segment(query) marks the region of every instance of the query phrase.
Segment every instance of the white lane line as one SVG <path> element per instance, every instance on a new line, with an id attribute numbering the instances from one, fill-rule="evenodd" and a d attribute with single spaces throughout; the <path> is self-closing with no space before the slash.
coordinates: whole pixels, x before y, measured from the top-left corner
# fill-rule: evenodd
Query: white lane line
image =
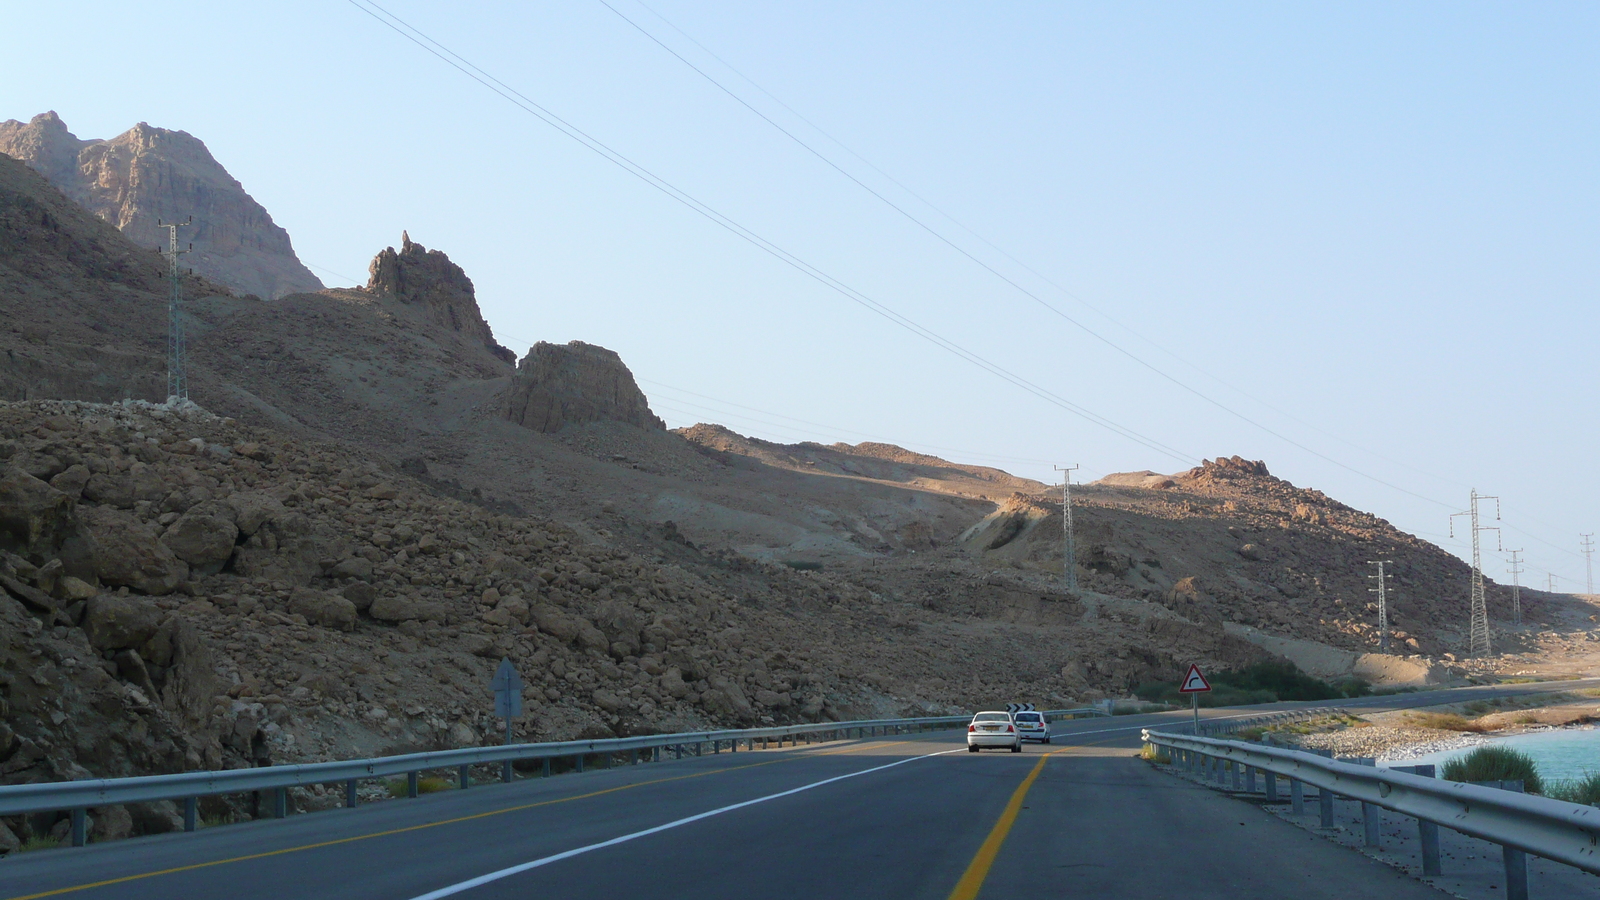
<path id="1" fill-rule="evenodd" d="M 446 897 L 523 872 L 593 851 L 631 841 L 735 810 L 788 796 L 847 779 L 878 772 L 923 759 L 965 751 L 965 747 L 904 759 L 888 764 L 829 778 L 780 792 L 710 810 L 650 828 L 552 855 L 492 872 L 417 896 L 410 900 L 435 900 Z"/>

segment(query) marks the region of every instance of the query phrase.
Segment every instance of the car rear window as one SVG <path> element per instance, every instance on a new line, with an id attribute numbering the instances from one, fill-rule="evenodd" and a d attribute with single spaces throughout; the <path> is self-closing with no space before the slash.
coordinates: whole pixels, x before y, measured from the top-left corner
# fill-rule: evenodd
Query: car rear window
<path id="1" fill-rule="evenodd" d="M 980 713 L 975 716 L 974 721 L 987 722 L 1006 722 L 1010 718 L 1004 713 Z"/>
<path id="2" fill-rule="evenodd" d="M 1037 722 L 1041 721 L 1040 715 L 1036 713 L 1021 713 L 1015 717 L 1018 722 Z"/>

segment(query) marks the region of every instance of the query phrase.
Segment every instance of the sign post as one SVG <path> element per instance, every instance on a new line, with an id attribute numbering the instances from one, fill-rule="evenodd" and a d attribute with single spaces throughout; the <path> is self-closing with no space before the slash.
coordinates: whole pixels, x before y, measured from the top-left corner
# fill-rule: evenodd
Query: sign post
<path id="1" fill-rule="evenodd" d="M 490 684 L 495 698 L 495 715 L 505 720 L 505 741 L 508 745 L 513 742 L 512 719 L 522 715 L 522 681 L 510 658 L 503 658 Z"/>
<path id="2" fill-rule="evenodd" d="M 1192 700 L 1193 722 L 1194 734 L 1198 736 L 1199 732 L 1198 701 L 1198 694 L 1212 690 L 1211 686 L 1196 664 L 1191 664 L 1179 689 L 1179 693 L 1190 695 Z"/>

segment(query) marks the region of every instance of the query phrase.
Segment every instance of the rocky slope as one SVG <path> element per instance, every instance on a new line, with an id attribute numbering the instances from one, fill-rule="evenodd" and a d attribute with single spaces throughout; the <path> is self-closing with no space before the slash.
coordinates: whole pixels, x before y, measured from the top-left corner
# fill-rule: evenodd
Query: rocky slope
<path id="1" fill-rule="evenodd" d="M 288 294 L 322 289 L 322 283 L 296 258 L 289 236 L 213 157 L 202 142 L 187 133 L 140 124 L 110 140 L 79 140 L 53 111 L 40 114 L 27 123 L 11 120 L 0 122 L 0 152 L 28 163 L 74 200 L 124 233 L 137 247 L 166 247 L 167 231 L 157 227 L 157 219 L 171 222 L 193 217 L 194 226 L 181 232 L 183 243 L 194 242 L 194 251 L 183 258 L 185 266 L 242 294 L 274 299 Z"/>

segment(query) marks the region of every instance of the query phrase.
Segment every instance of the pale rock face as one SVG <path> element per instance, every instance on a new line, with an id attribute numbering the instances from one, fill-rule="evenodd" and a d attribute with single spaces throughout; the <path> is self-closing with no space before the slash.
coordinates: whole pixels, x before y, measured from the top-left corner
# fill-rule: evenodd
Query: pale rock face
<path id="1" fill-rule="evenodd" d="M 568 425 L 600 421 L 615 421 L 649 429 L 665 429 L 664 423 L 649 409 L 648 401 L 619 355 L 608 349 L 578 341 L 562 345 L 539 342 L 520 363 L 511 384 L 500 397 L 501 413 L 505 419 L 538 432 L 553 433 Z"/>
<path id="2" fill-rule="evenodd" d="M 211 155 L 203 142 L 187 133 L 140 124 L 111 140 L 78 140 L 54 112 L 46 112 L 25 123 L 14 120 L 0 122 L 0 152 L 28 163 L 74 200 L 123 232 L 134 243 L 147 248 L 167 247 L 167 233 L 156 221 L 182 221 L 193 215 L 194 226 L 179 230 L 182 244 L 194 243 L 194 252 L 184 255 L 182 265 L 242 293 L 269 299 L 322 289 L 323 285 L 296 257 L 288 234 Z"/>

